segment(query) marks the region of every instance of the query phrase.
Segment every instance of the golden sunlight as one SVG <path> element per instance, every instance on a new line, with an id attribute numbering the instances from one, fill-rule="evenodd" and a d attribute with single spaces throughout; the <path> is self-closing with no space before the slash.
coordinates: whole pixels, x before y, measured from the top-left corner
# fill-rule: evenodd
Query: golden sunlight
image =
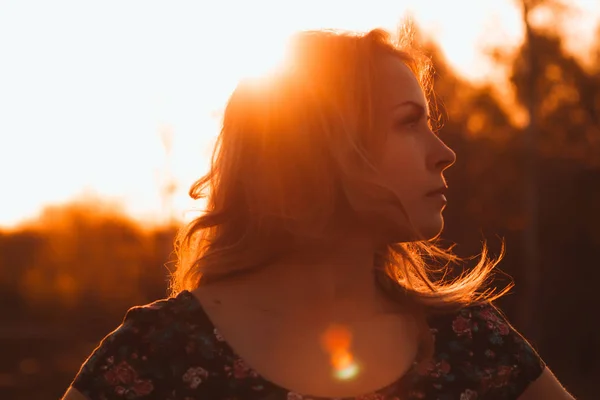
<path id="1" fill-rule="evenodd" d="M 105 2 L 97 6 L 40 3 L 35 12 L 23 2 L 0 3 L 0 36 L 16 38 L 9 41 L 0 41 L 0 51 L 7 61 L 0 76 L 0 132 L 4 132 L 0 170 L 13 172 L 3 174 L 4 207 L 0 209 L 0 226 L 10 226 L 37 216 L 45 205 L 63 203 L 87 193 L 120 202 L 127 213 L 139 220 L 162 220 L 166 214 L 182 217 L 184 212 L 197 205 L 188 199 L 187 192 L 192 183 L 206 171 L 211 148 L 219 129 L 219 114 L 239 79 L 267 76 L 282 60 L 288 38 L 298 30 L 330 28 L 365 31 L 379 26 L 392 31 L 408 13 L 441 46 L 448 60 L 458 73 L 472 80 L 497 80 L 499 75 L 482 54 L 482 48 L 491 43 L 513 48 L 521 41 L 519 10 L 513 0 L 492 2 L 419 0 L 378 0 L 360 4 L 338 0 L 276 3 L 258 0 L 250 3 L 229 1 L 178 5 L 147 2 Z M 585 36 L 584 24 L 590 33 L 600 11 L 600 7 L 579 0 L 574 2 L 591 17 L 577 29 L 577 37 Z M 158 134 L 162 125 L 173 127 L 172 147 L 166 152 Z"/>
<path id="2" fill-rule="evenodd" d="M 241 68 L 235 81 L 247 78 L 256 79 L 266 78 L 277 70 L 277 69 L 284 61 L 285 54 L 289 39 L 289 36 L 282 33 L 281 35 L 259 35 L 248 48 L 244 52 L 243 59 L 241 62 Z"/>

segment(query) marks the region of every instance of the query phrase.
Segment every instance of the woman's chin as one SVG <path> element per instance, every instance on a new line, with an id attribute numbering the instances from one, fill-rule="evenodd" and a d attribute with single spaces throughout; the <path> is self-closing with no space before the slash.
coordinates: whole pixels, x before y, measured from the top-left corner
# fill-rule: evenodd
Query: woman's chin
<path id="1" fill-rule="evenodd" d="M 441 213 L 427 221 L 423 221 L 419 224 L 415 224 L 420 233 L 420 237 L 413 237 L 411 241 L 431 240 L 437 237 L 442 233 L 444 226 L 444 221 L 443 217 Z"/>
<path id="2" fill-rule="evenodd" d="M 444 219 L 441 211 L 434 214 L 430 213 L 413 219 L 413 227 L 418 233 L 413 232 L 407 223 L 403 215 L 388 215 L 386 219 L 382 216 L 378 216 L 370 219 L 370 224 L 379 238 L 387 244 L 406 242 L 426 241 L 438 237 L 442 232 L 444 225 Z"/>
<path id="3" fill-rule="evenodd" d="M 424 229 L 424 236 L 428 239 L 426 240 L 432 239 L 440 235 L 443 230 L 444 226 L 444 218 L 440 212 Z"/>
<path id="4" fill-rule="evenodd" d="M 389 232 L 385 236 L 385 240 L 387 244 L 398 243 L 402 243 L 424 241 L 430 240 L 438 237 L 441 233 L 443 229 L 443 222 L 436 224 L 431 224 L 425 225 L 418 227 L 420 235 L 415 234 L 410 232 L 406 229 Z"/>

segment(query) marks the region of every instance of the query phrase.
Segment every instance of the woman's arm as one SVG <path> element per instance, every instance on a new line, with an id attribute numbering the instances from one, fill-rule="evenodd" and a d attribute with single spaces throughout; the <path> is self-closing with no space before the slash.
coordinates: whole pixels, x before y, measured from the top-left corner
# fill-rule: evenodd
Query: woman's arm
<path id="1" fill-rule="evenodd" d="M 82 394 L 76 389 L 72 387 L 69 387 L 69 388 L 61 400 L 90 400 Z"/>
<path id="2" fill-rule="evenodd" d="M 518 398 L 518 400 L 536 400 L 540 399 L 549 400 L 574 400 L 574 396 L 573 398 L 560 383 L 551 371 L 546 367 L 540 377 L 530 384 L 522 394 Z"/>

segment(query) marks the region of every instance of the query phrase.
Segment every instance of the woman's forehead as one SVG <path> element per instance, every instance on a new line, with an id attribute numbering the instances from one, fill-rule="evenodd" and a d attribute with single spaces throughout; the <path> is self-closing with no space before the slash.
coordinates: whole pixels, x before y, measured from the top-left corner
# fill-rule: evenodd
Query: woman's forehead
<path id="1" fill-rule="evenodd" d="M 411 102 L 421 106 L 427 109 L 427 103 L 424 92 L 415 75 L 407 65 L 398 57 L 389 56 L 381 59 L 378 68 L 377 79 L 377 95 L 379 104 L 384 108 L 393 108 L 398 105 L 404 103 Z"/>

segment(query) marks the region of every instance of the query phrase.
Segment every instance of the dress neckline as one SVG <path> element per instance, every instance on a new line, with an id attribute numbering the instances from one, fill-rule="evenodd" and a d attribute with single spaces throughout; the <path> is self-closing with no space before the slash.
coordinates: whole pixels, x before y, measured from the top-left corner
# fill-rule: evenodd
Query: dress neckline
<path id="1" fill-rule="evenodd" d="M 192 309 L 198 312 L 204 323 L 211 329 L 211 333 L 214 338 L 233 359 L 241 361 L 248 368 L 250 372 L 262 385 L 287 396 L 294 395 L 300 396 L 299 399 L 323 400 L 355 400 L 359 398 L 385 398 L 386 393 L 394 391 L 394 392 L 402 390 L 403 386 L 415 376 L 418 363 L 414 361 L 406 372 L 400 377 L 389 384 L 381 388 L 371 392 L 358 395 L 351 397 L 323 397 L 295 392 L 276 383 L 263 376 L 244 360 L 235 350 L 221 334 L 208 315 L 199 299 L 192 293 L 188 290 L 183 290 L 176 297 L 192 304 Z"/>

